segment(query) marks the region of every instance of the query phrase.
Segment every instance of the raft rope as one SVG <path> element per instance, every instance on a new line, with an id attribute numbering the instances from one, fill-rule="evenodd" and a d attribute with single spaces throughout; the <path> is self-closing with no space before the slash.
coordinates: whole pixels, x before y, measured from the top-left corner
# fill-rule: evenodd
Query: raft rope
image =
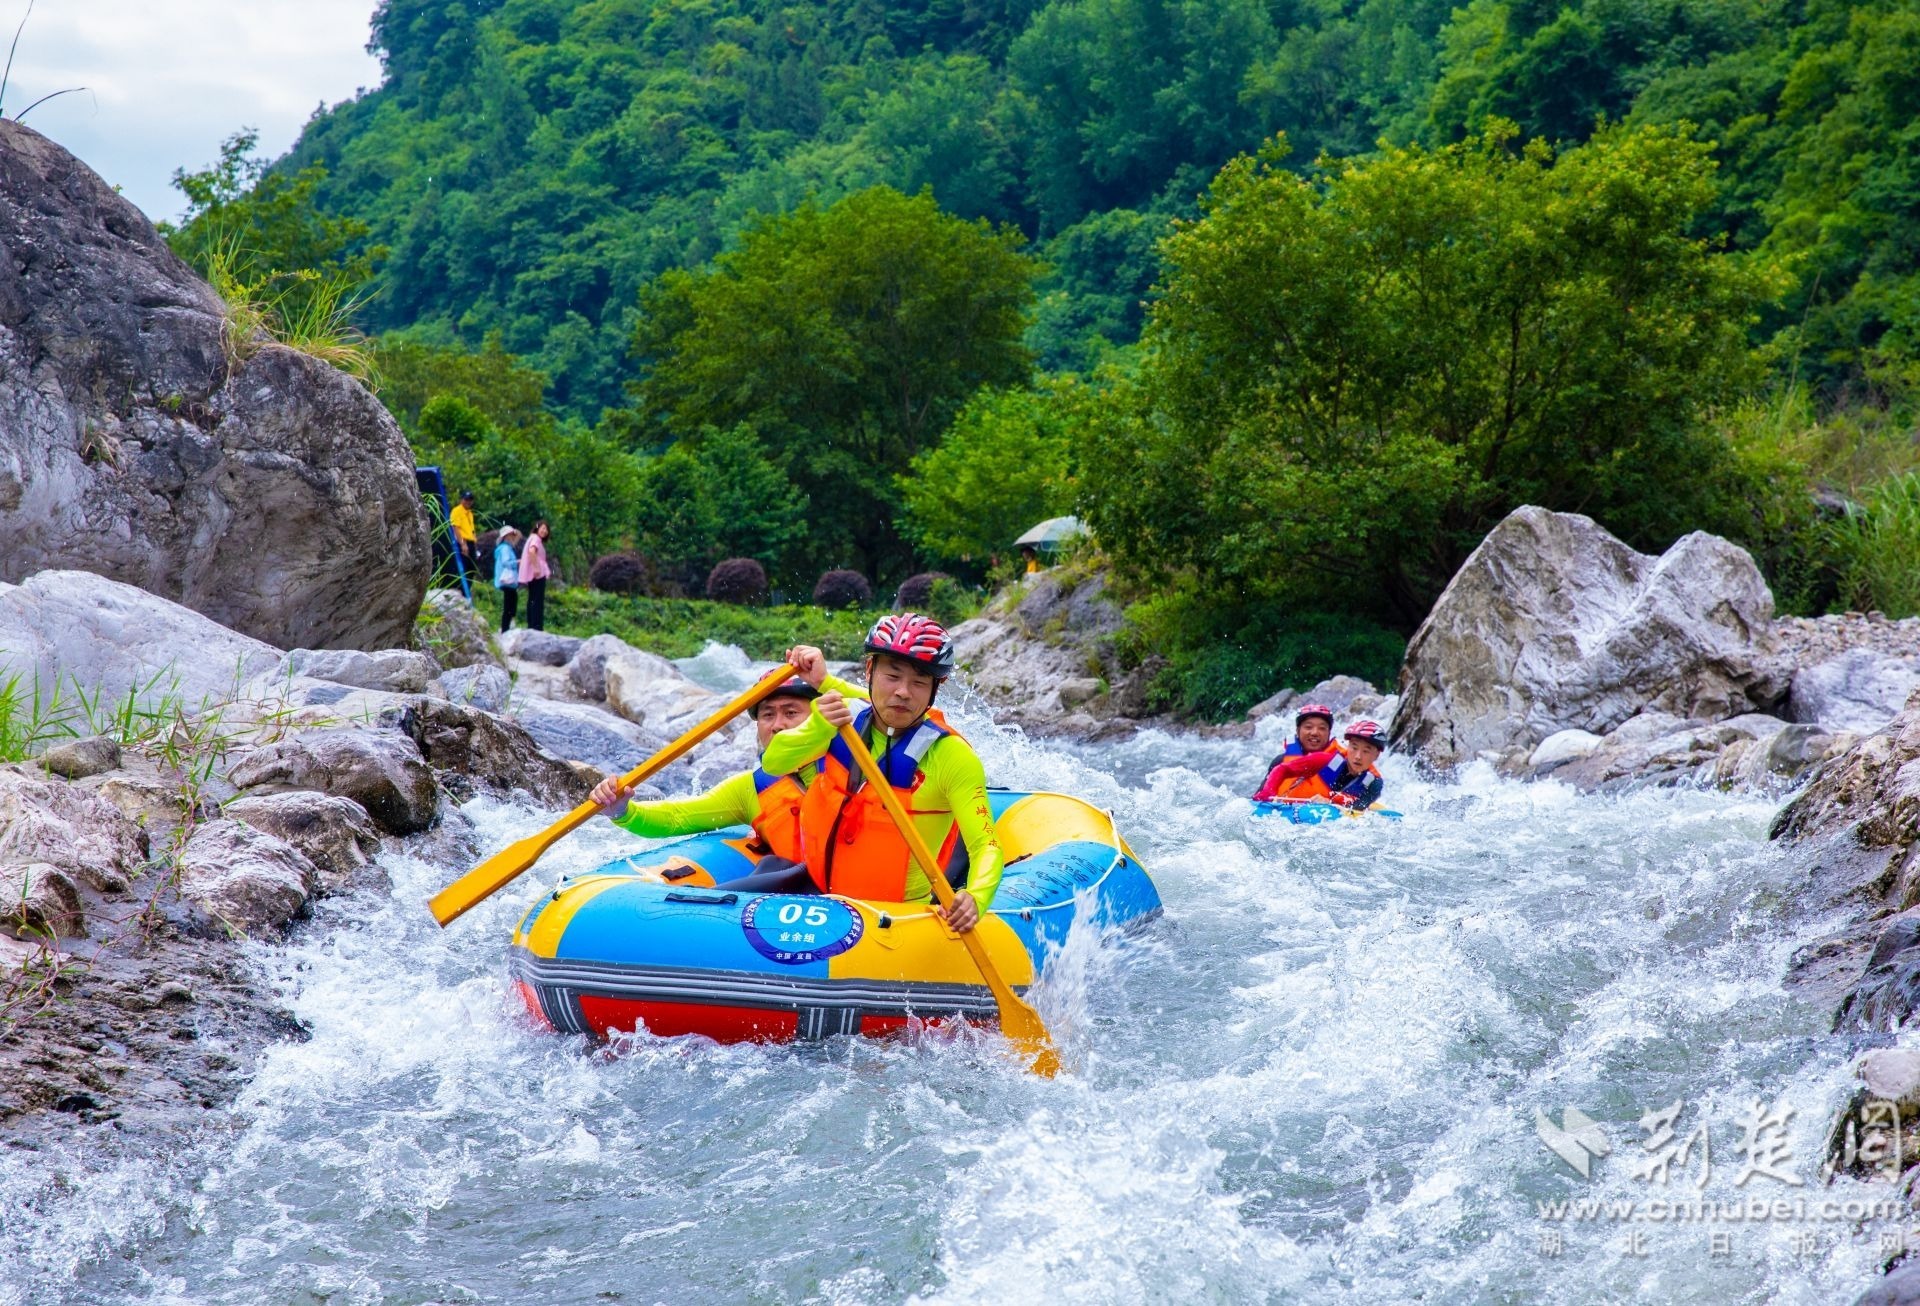
<path id="1" fill-rule="evenodd" d="M 933 910 L 899 916 L 877 911 L 864 901 L 835 894 L 825 894 L 853 909 L 866 911 L 874 915 L 880 928 L 888 928 L 897 923 L 930 918 L 935 915 Z M 1101 809 L 1109 823 L 1114 856 L 1106 870 L 1085 889 L 1090 890 L 1096 889 L 1112 875 L 1126 859 L 1114 814 L 1111 809 Z M 1029 920 L 1034 913 L 1059 909 L 1073 904 L 1070 898 L 1053 904 L 996 909 L 988 909 L 987 914 L 1002 916 L 1017 916 Z"/>

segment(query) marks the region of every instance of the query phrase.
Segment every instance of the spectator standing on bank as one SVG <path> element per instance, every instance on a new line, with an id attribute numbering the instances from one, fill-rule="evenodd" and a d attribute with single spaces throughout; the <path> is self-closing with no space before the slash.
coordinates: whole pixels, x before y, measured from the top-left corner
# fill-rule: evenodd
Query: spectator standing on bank
<path id="1" fill-rule="evenodd" d="M 527 597 L 526 624 L 529 629 L 544 630 L 544 600 L 550 569 L 547 556 L 546 542 L 551 535 L 548 521 L 540 520 L 528 536 L 521 552 L 518 567 L 519 582 Z"/>
<path id="2" fill-rule="evenodd" d="M 494 583 L 502 595 L 502 614 L 500 633 L 505 634 L 510 628 L 516 612 L 519 592 L 519 557 L 515 545 L 523 538 L 517 529 L 509 525 L 501 528 L 494 552 Z"/>
<path id="3" fill-rule="evenodd" d="M 471 490 L 464 490 L 448 517 L 454 538 L 454 543 L 461 556 L 465 571 L 471 576 L 478 576 L 481 570 L 476 525 L 473 510 L 475 496 Z"/>

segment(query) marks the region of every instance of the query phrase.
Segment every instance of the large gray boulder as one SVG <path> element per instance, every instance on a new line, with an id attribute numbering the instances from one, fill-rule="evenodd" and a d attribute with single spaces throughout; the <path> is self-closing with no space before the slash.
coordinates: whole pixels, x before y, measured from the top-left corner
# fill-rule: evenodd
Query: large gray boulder
<path id="1" fill-rule="evenodd" d="M 504 657 L 490 629 L 458 589 L 434 589 L 427 594 L 415 623 L 414 643 L 431 654 L 443 668 L 454 668 L 475 665 L 505 666 Z"/>
<path id="2" fill-rule="evenodd" d="M 1649 710 L 1707 723 L 1775 708 L 1787 690 L 1787 671 L 1769 642 L 1773 597 L 1750 554 L 1725 540 L 1698 532 L 1685 536 L 1658 558 L 1637 553 L 1585 516 L 1523 506 L 1497 526 L 1464 563 L 1408 646 L 1393 742 L 1443 766 L 1467 761 L 1484 752 L 1534 747 L 1559 730 L 1577 729 L 1601 735 Z"/>
<path id="3" fill-rule="evenodd" d="M 237 931 L 250 934 L 281 929 L 304 909 L 319 879 L 312 863 L 291 844 L 237 820 L 219 819 L 196 829 L 178 856 L 180 895 Z"/>
<path id="4" fill-rule="evenodd" d="M 0 366 L 0 581 L 55 569 L 91 570 L 184 603 L 225 626 L 281 647 L 386 647 L 405 643 L 429 575 L 428 528 L 405 438 L 380 402 L 358 382 L 315 358 L 269 342 L 230 339 L 225 306 L 212 289 L 171 252 L 144 215 L 64 149 L 11 119 L 0 123 Z"/>
<path id="5" fill-rule="evenodd" d="M 502 650 L 510 657 L 547 666 L 564 667 L 580 649 L 585 641 L 577 637 L 552 634 L 548 632 L 517 627 L 498 637 L 498 642 Z"/>
<path id="6" fill-rule="evenodd" d="M 499 713 L 505 710 L 512 695 L 513 683 L 507 672 L 492 664 L 473 664 L 442 672 L 437 681 L 440 690 L 451 702 L 472 706 L 488 712 Z"/>
<path id="7" fill-rule="evenodd" d="M 282 654 L 270 645 L 228 629 L 189 608 L 130 585 L 84 571 L 44 571 L 0 591 L 0 674 L 21 673 L 28 683 L 37 678 L 43 698 L 57 681 L 70 702 L 75 686 L 110 703 L 132 691 L 150 707 L 171 698 L 188 712 L 229 701 L 248 680 L 278 667 Z"/>
<path id="8" fill-rule="evenodd" d="M 1793 845 L 1806 879 L 1797 904 L 1809 917 L 1842 919 L 1836 931 L 1796 954 L 1790 978 L 1837 1005 L 1837 1026 L 1884 1030 L 1910 1020 L 1920 997 L 1920 693 L 1890 723 L 1818 764 L 1809 782 L 1775 817 L 1772 836 Z"/>
<path id="9" fill-rule="evenodd" d="M 1787 713 L 1790 720 L 1863 734 L 1878 730 L 1894 718 L 1920 683 L 1920 659 L 1896 656 L 1866 648 L 1856 648 L 1816 663 L 1800 667 L 1792 676 Z"/>
<path id="10" fill-rule="evenodd" d="M 723 696 L 692 681 L 670 662 L 653 654 L 633 650 L 606 660 L 604 670 L 608 706 L 628 720 L 652 730 L 673 737 L 708 717 L 725 701 Z"/>
<path id="11" fill-rule="evenodd" d="M 466 705 L 422 697 L 402 712 L 387 714 L 382 721 L 409 732 L 420 754 L 453 796 L 462 802 L 480 790 L 503 796 L 522 790 L 544 805 L 572 807 L 585 798 L 591 786 L 567 761 L 543 750 L 527 731 L 513 721 Z"/>
<path id="12" fill-rule="evenodd" d="M 229 779 L 237 789 L 270 793 L 309 789 L 348 798 L 360 805 L 385 832 L 409 835 L 430 828 L 439 814 L 439 794 L 432 772 L 413 740 L 397 732 L 343 727 L 304 730 L 245 754 L 230 770 Z"/>

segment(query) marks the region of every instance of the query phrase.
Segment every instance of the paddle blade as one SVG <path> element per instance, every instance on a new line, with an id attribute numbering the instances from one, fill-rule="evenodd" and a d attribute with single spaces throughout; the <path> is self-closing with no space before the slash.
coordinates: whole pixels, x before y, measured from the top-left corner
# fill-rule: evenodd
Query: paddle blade
<path id="1" fill-rule="evenodd" d="M 1061 1066 L 1058 1052 L 1038 1013 L 1028 1004 L 1010 993 L 1000 1004 L 1001 1033 L 1023 1054 L 1033 1073 L 1050 1078 L 1056 1076 Z"/>
<path id="2" fill-rule="evenodd" d="M 530 867 L 558 837 L 569 829 L 556 826 L 517 841 L 490 857 L 430 898 L 429 908 L 439 925 L 443 927 L 485 899 Z"/>

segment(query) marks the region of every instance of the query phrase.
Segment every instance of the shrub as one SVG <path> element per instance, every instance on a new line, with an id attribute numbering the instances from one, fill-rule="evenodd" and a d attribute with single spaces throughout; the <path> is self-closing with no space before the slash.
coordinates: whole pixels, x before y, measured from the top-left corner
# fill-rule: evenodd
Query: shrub
<path id="1" fill-rule="evenodd" d="M 896 592 L 894 604 L 898 609 L 930 612 L 935 584 L 940 581 L 952 579 L 946 572 L 934 571 L 914 575 L 901 583 Z"/>
<path id="2" fill-rule="evenodd" d="M 722 561 L 713 567 L 706 582 L 706 594 L 709 599 L 736 604 L 753 604 L 765 598 L 768 588 L 767 577 L 761 563 L 749 558 L 730 558 Z"/>
<path id="3" fill-rule="evenodd" d="M 860 572 L 849 569 L 833 569 L 822 574 L 815 586 L 812 597 L 815 605 L 829 609 L 837 609 L 868 606 L 872 601 L 872 586 Z"/>
<path id="4" fill-rule="evenodd" d="M 595 589 L 615 594 L 632 595 L 647 592 L 654 581 L 654 569 L 651 563 L 639 554 L 628 551 L 605 555 L 593 563 L 589 575 L 589 584 Z"/>
<path id="5" fill-rule="evenodd" d="M 1920 471 L 1886 479 L 1870 491 L 1865 505 L 1849 512 L 1828 527 L 1839 568 L 1839 599 L 1848 607 L 1858 610 L 1878 610 L 1895 619 L 1920 614 Z"/>

